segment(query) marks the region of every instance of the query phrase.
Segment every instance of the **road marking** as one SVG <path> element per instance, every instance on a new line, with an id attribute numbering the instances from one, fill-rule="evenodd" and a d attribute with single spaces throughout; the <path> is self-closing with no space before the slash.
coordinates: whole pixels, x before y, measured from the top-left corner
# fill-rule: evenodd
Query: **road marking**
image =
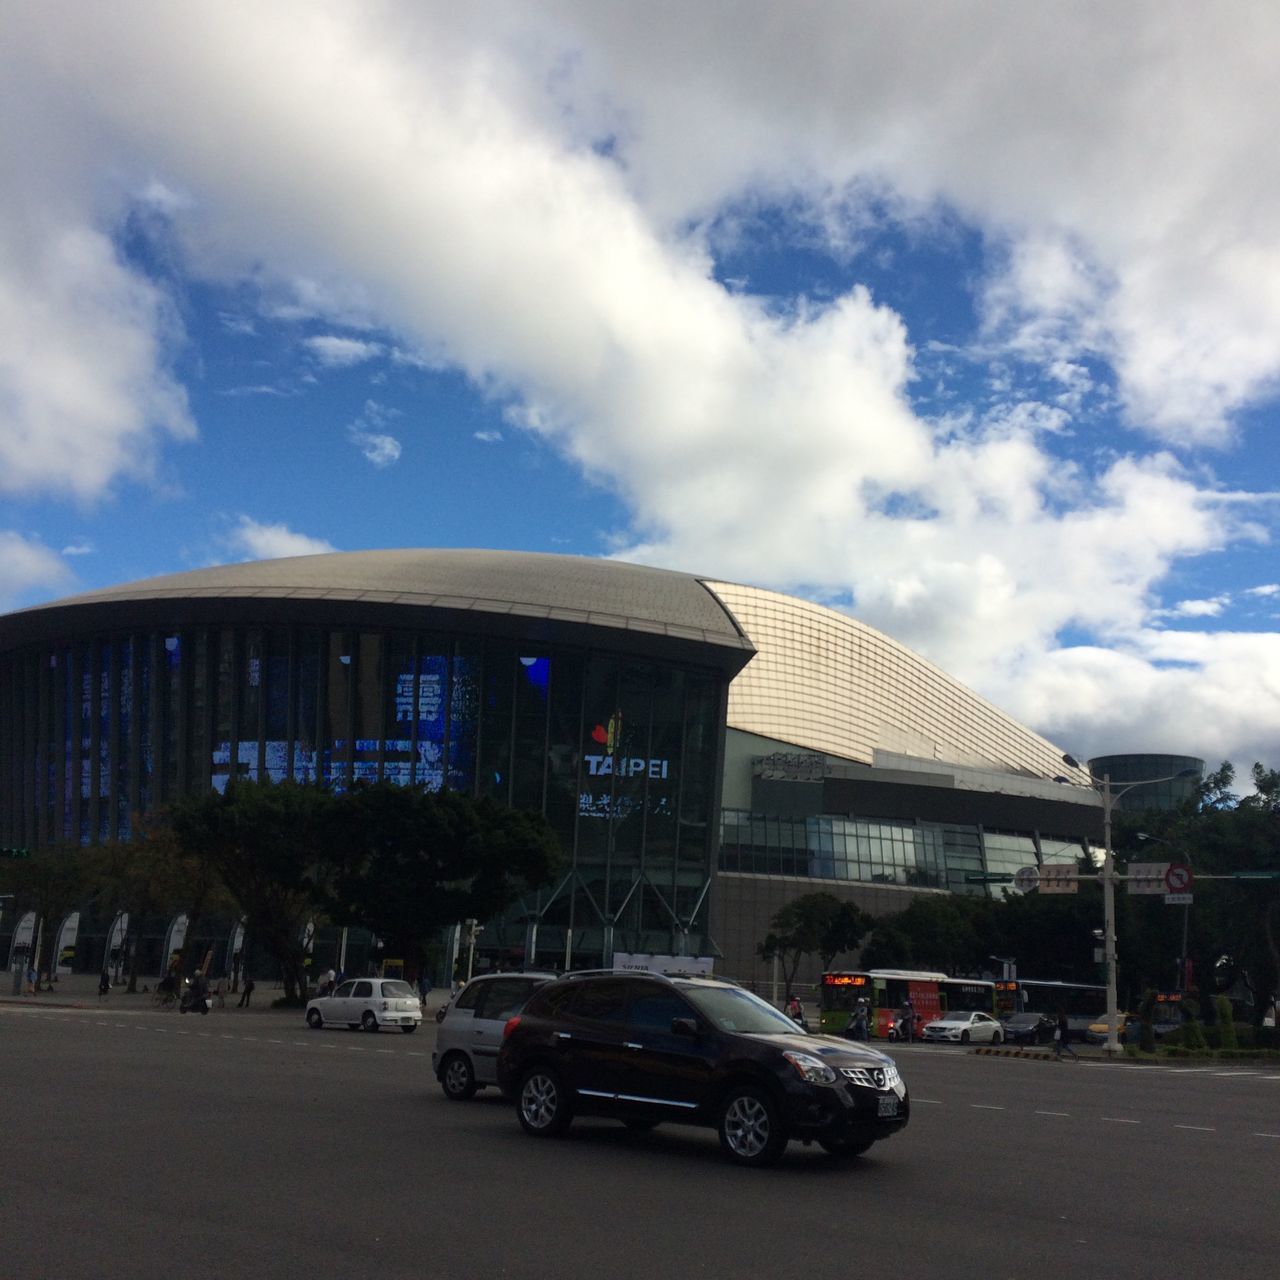
<path id="1" fill-rule="evenodd" d="M 279 1039 L 267 1038 L 266 1042 L 273 1044 L 283 1044 L 284 1042 Z"/>
<path id="2" fill-rule="evenodd" d="M 1244 1076 L 1257 1076 L 1259 1073 L 1255 1071 L 1227 1071 L 1225 1072 L 1218 1072 L 1212 1073 L 1218 1078 L 1226 1078 Z"/>
<path id="3" fill-rule="evenodd" d="M 259 1038 L 252 1036 L 241 1036 L 240 1040 L 254 1042 Z"/>
<path id="4" fill-rule="evenodd" d="M 1261 1132 L 1252 1134 L 1252 1136 L 1267 1138 L 1280 1139 L 1280 1134 Z"/>
<path id="5" fill-rule="evenodd" d="M 1210 1127 L 1198 1126 L 1179 1124 L 1175 1124 L 1175 1128 L 1186 1130 L 1208 1132 L 1216 1132 L 1216 1128 Z"/>
<path id="6" fill-rule="evenodd" d="M 395 1051 L 388 1050 L 384 1049 L 375 1050 L 378 1054 L 391 1055 L 395 1053 Z"/>
<path id="7" fill-rule="evenodd" d="M 1069 1113 L 1064 1113 L 1053 1111 L 1042 1111 L 1038 1110 L 1034 1114 L 1054 1117 L 1069 1118 Z"/>
<path id="8" fill-rule="evenodd" d="M 406 1051 L 405 1056 L 420 1057 L 428 1056 L 422 1051 Z M 916 1101 L 921 1101 L 917 1099 Z"/>
<path id="9" fill-rule="evenodd" d="M 1005 1107 L 987 1104 L 968 1104 L 974 1109 L 985 1109 L 997 1111 L 1003 1111 Z"/>
<path id="10" fill-rule="evenodd" d="M 1136 1125 L 1142 1123 L 1138 1120 L 1132 1119 L 1109 1117 L 1103 1116 L 1099 1119 L 1109 1122 Z"/>
<path id="11" fill-rule="evenodd" d="M 219 1038 L 226 1040 L 233 1040 L 238 1038 L 234 1036 L 229 1034 L 222 1034 Z"/>
<path id="12" fill-rule="evenodd" d="M 1261 1079 L 1268 1080 L 1280 1080 L 1280 1075 L 1269 1075 L 1265 1076 L 1262 1076 Z"/>

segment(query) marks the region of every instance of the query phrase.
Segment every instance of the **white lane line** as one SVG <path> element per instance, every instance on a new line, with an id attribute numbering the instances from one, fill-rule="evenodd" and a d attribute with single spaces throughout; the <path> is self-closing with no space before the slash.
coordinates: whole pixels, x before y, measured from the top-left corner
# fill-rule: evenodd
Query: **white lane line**
<path id="1" fill-rule="evenodd" d="M 996 1111 L 1003 1111 L 1005 1107 L 987 1104 L 969 1104 L 972 1109 L 984 1109 Z"/>
<path id="2" fill-rule="evenodd" d="M 405 1056 L 418 1057 L 423 1057 L 427 1056 L 423 1051 L 406 1051 Z"/>
<path id="3" fill-rule="evenodd" d="M 1206 1132 L 1217 1132 L 1216 1128 L 1210 1127 L 1179 1124 L 1173 1126 L 1178 1129 Z"/>
<path id="4" fill-rule="evenodd" d="M 219 1038 L 226 1040 L 234 1040 L 238 1037 L 228 1034 L 222 1034 Z"/>
<path id="5" fill-rule="evenodd" d="M 1266 1080 L 1280 1080 L 1280 1075 L 1267 1075 L 1259 1078 Z"/>
<path id="6" fill-rule="evenodd" d="M 289 1043 L 296 1047 L 304 1047 L 313 1042 L 307 1041 L 295 1041 Z"/>
<path id="7" fill-rule="evenodd" d="M 1107 1122 L 1120 1123 L 1124 1124 L 1137 1125 L 1141 1123 L 1140 1120 L 1121 1118 L 1101 1116 L 1100 1119 Z"/>
<path id="8" fill-rule="evenodd" d="M 266 1043 L 277 1044 L 283 1044 L 283 1041 L 279 1039 L 267 1038 Z"/>
<path id="9" fill-rule="evenodd" d="M 1253 1136 L 1265 1138 L 1280 1139 L 1280 1134 L 1262 1132 L 1258 1132 L 1251 1135 Z"/>
<path id="10" fill-rule="evenodd" d="M 1255 1071 L 1227 1071 L 1225 1072 L 1217 1072 L 1213 1073 L 1216 1078 L 1227 1078 L 1245 1076 L 1257 1076 L 1259 1073 Z"/>
<path id="11" fill-rule="evenodd" d="M 1034 1114 L 1053 1117 L 1069 1118 L 1069 1113 L 1065 1113 L 1053 1111 L 1048 1111 L 1036 1110 Z"/>

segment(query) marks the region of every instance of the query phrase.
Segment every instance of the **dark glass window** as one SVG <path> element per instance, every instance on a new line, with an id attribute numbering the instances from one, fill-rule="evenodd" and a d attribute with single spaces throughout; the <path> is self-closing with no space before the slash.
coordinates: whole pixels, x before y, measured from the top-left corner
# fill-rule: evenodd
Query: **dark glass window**
<path id="1" fill-rule="evenodd" d="M 321 632 L 307 629 L 299 634 L 295 673 L 297 687 L 293 774 L 296 781 L 313 782 L 319 779 L 319 698 L 321 671 Z"/>
<path id="2" fill-rule="evenodd" d="M 678 1017 L 695 1017 L 694 1011 L 680 996 L 670 989 L 656 985 L 650 987 L 646 984 L 632 995 L 628 1016 L 628 1024 L 638 1029 L 670 1033 L 672 1019 Z"/>
<path id="3" fill-rule="evenodd" d="M 259 744 L 261 717 L 263 709 L 264 643 L 261 629 L 254 628 L 246 631 L 243 636 L 244 653 L 241 662 L 242 679 L 237 730 L 236 777 L 257 781 L 259 775 Z"/>
<path id="4" fill-rule="evenodd" d="M 264 765 L 267 777 L 273 782 L 285 781 L 290 777 L 289 764 L 289 638 L 286 632 L 276 630 L 265 633 L 265 668 Z"/>
<path id="5" fill-rule="evenodd" d="M 483 994 L 484 982 L 474 982 L 467 985 L 456 999 L 455 1006 L 461 1009 L 474 1010 L 479 1004 Z"/>
<path id="6" fill-rule="evenodd" d="M 386 736 L 383 778 L 399 785 L 408 785 L 413 779 L 413 732 L 415 675 L 413 637 L 404 633 L 394 633 L 387 638 L 386 678 L 384 684 Z"/>
<path id="7" fill-rule="evenodd" d="M 448 733 L 448 784 L 451 789 L 471 794 L 476 786 L 476 759 L 479 711 L 479 690 L 481 661 L 477 642 L 468 639 L 459 642 L 453 662 Z"/>
<path id="8" fill-rule="evenodd" d="M 382 734 L 382 636 L 375 633 L 360 633 L 357 644 L 354 692 L 354 752 L 353 775 L 355 781 L 377 782 Z"/>
<path id="9" fill-rule="evenodd" d="M 478 984 L 483 989 L 474 1017 L 489 1019 L 506 1019 L 522 1008 L 537 984 L 534 980 L 516 977 L 508 978 L 497 978 Z"/>
<path id="10" fill-rule="evenodd" d="M 444 637 L 426 636 L 420 640 L 418 666 L 417 709 L 417 738 L 414 780 L 433 790 L 439 790 L 444 784 L 449 702 L 449 643 Z"/>
<path id="11" fill-rule="evenodd" d="M 350 637 L 341 632 L 332 632 L 328 638 L 325 711 L 326 722 L 323 740 L 324 781 L 336 791 L 346 790 L 349 778 L 349 754 L 351 746 L 351 729 L 350 708 L 353 655 Z"/>
<path id="12" fill-rule="evenodd" d="M 596 1022 L 622 1022 L 626 1011 L 628 987 L 627 980 L 613 980 L 607 979 L 585 980 L 578 987 L 568 1013 L 573 1017 Z"/>
<path id="13" fill-rule="evenodd" d="M 510 647 L 491 643 L 485 650 L 483 689 L 483 710 L 480 734 L 480 765 L 478 777 L 479 794 L 491 796 L 503 803 L 508 803 L 511 795 L 511 765 L 513 722 L 513 684 L 516 662 L 515 652 Z"/>
<path id="14" fill-rule="evenodd" d="M 213 748 L 211 754 L 211 777 L 213 788 L 224 791 L 232 769 L 232 741 L 236 692 L 235 649 L 236 634 L 230 629 L 222 629 L 217 634 L 216 694 Z"/>
<path id="15" fill-rule="evenodd" d="M 546 750 L 551 662 L 549 657 L 526 653 L 517 655 L 515 667 L 513 772 L 510 803 L 516 808 L 542 812 L 546 769 Z"/>

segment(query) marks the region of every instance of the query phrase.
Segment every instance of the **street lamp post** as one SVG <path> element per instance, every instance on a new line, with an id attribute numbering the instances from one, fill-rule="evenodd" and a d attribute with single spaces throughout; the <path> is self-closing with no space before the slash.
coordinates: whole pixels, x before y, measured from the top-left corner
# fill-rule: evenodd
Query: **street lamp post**
<path id="1" fill-rule="evenodd" d="M 1103 806 L 1104 858 L 1102 874 L 1104 906 L 1104 957 L 1107 979 L 1107 1037 L 1104 1051 L 1108 1057 L 1119 1054 L 1118 1030 L 1117 967 L 1115 909 L 1115 873 L 1111 834 L 1113 804 L 1122 796 L 1134 788 L 1199 775 L 1195 769 L 1187 769 L 1173 775 L 1130 782 L 1116 792 L 1112 792 L 1109 774 L 1104 774 L 1099 788 L 1099 780 L 1091 778 L 1090 785 L 1100 792 Z M 1082 769 L 1080 762 L 1065 753 L 1061 759 L 1071 768 Z"/>

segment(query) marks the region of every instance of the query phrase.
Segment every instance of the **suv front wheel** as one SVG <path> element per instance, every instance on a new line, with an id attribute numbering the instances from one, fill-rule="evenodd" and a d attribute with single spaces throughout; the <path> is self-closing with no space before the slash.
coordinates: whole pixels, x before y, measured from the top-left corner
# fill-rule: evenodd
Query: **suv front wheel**
<path id="1" fill-rule="evenodd" d="M 521 1080 L 517 1095 L 517 1112 L 521 1124 L 527 1133 L 539 1137 L 557 1136 L 565 1132 L 571 1119 L 569 1101 L 559 1077 L 552 1069 L 539 1065 L 527 1070 Z"/>
<path id="2" fill-rule="evenodd" d="M 718 1128 L 721 1145 L 730 1158 L 741 1164 L 759 1166 L 772 1163 L 779 1158 L 788 1140 L 788 1135 L 777 1106 L 764 1091 L 754 1086 L 743 1085 L 732 1088 L 725 1097 L 721 1108 Z"/>

